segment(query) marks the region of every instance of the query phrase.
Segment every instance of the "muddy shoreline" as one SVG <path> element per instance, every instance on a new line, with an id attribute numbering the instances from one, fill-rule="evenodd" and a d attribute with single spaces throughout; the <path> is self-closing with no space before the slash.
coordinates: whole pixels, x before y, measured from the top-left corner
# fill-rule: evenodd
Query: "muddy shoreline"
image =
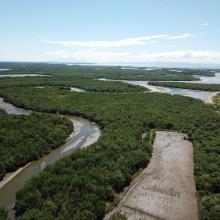
<path id="1" fill-rule="evenodd" d="M 211 96 L 208 96 L 206 101 L 204 102 L 210 104 L 214 104 L 214 100 L 213 99 L 216 95 L 220 94 L 220 92 L 213 92 L 213 93 L 209 95 Z"/>
<path id="2" fill-rule="evenodd" d="M 24 166 L 17 169 L 17 170 L 6 174 L 0 182 L 0 189 L 3 187 L 17 175 L 23 170 L 31 164 L 31 162 L 30 162 Z"/>

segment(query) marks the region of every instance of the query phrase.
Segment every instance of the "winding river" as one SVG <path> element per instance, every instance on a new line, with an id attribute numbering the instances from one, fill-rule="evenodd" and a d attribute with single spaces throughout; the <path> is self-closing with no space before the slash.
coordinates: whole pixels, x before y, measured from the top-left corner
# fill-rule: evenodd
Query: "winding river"
<path id="1" fill-rule="evenodd" d="M 197 90 L 187 89 L 176 88 L 168 87 L 156 86 L 150 85 L 149 86 L 148 81 L 138 81 L 122 80 L 122 82 L 134 85 L 137 85 L 142 86 L 148 89 L 152 92 L 156 92 L 167 93 L 173 95 L 179 95 L 191 97 L 197 99 L 199 99 L 205 102 L 206 103 L 211 103 L 213 102 L 212 99 L 218 92 L 213 92 Z M 199 82 L 202 83 L 202 82 L 203 81 Z"/>
<path id="2" fill-rule="evenodd" d="M 48 154 L 36 161 L 34 161 L 19 169 L 12 173 L 8 173 L 0 183 L 0 205 L 8 208 L 10 217 L 12 219 L 14 219 L 14 214 L 13 207 L 15 203 L 15 198 L 16 192 L 20 190 L 23 186 L 27 180 L 36 175 L 40 172 L 48 165 L 53 163 L 62 157 L 71 154 L 75 149 L 89 146 L 91 144 L 97 141 L 101 133 L 100 129 L 96 124 L 89 121 L 85 119 L 79 117 L 67 116 L 61 115 L 61 117 L 65 117 L 72 121 L 74 127 L 74 131 L 69 137 L 64 145 L 52 151 Z M 145 87 L 149 89 L 153 92 L 160 92 L 172 94 L 176 94 L 198 98 L 202 100 L 207 103 L 212 103 L 212 98 L 217 92 L 210 92 L 194 90 L 187 89 L 171 88 L 162 87 L 158 86 L 154 86 L 148 85 L 148 81 L 140 81 L 120 80 L 116 80 L 122 82 Z M 32 112 L 22 109 L 18 108 L 6 102 L 0 97 L 0 108 L 4 109 L 8 114 L 24 115 L 28 115 Z M 199 81 L 193 83 L 201 82 L 202 83 L 220 83 L 220 72 L 214 77 L 209 77 L 201 76 Z M 85 91 L 77 88 L 71 88 L 71 91 L 83 92 Z M 107 79 L 98 79 L 101 80 L 109 80 Z"/>
<path id="3" fill-rule="evenodd" d="M 69 137 L 64 145 L 52 151 L 48 154 L 36 161 L 34 161 L 19 169 L 14 172 L 6 174 L 4 178 L 0 183 L 0 202 L 1 206 L 6 207 L 9 211 L 10 219 L 14 219 L 14 214 L 13 207 L 15 203 L 15 198 L 16 192 L 20 190 L 23 186 L 27 180 L 36 175 L 40 172 L 48 165 L 53 163 L 62 157 L 71 154 L 75 149 L 79 148 L 86 147 L 97 141 L 101 133 L 100 129 L 99 129 L 98 125 L 87 120 L 79 117 L 67 116 L 61 115 L 61 117 L 65 117 L 72 121 L 74 128 L 74 130 Z M 0 99 L 0 108 L 4 109 L 8 114 L 13 114 L 20 115 L 22 114 L 27 115 L 31 113 L 31 111 L 27 111 L 23 109 L 20 109 L 10 104 L 5 102 L 1 97 Z"/>
<path id="4" fill-rule="evenodd" d="M 197 90 L 187 89 L 176 88 L 157 86 L 149 85 L 148 82 L 150 81 L 144 81 L 124 80 L 112 80 L 104 78 L 100 78 L 97 80 L 110 81 L 119 81 L 125 83 L 134 85 L 138 85 L 144 87 L 148 89 L 152 92 L 156 92 L 167 93 L 173 95 L 179 95 L 186 96 L 202 100 L 203 101 L 206 103 L 213 103 L 212 98 L 219 92 L 213 92 Z M 220 84 L 220 73 L 215 73 L 215 77 L 199 76 L 200 80 L 198 81 L 180 81 L 178 82 L 195 83 L 214 84 Z M 171 82 L 173 81 L 169 81 L 167 82 Z"/>

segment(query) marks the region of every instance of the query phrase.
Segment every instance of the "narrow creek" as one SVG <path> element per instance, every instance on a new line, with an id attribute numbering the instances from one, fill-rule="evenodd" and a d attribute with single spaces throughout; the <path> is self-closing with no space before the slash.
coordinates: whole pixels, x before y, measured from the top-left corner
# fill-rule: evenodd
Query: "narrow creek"
<path id="1" fill-rule="evenodd" d="M 79 117 L 75 117 L 71 116 L 61 115 L 61 117 L 65 117 L 72 121 L 74 128 L 74 132 L 72 132 L 64 145 L 52 151 L 47 155 L 44 156 L 38 160 L 32 162 L 28 164 L 24 167 L 19 169 L 14 172 L 6 174 L 4 178 L 0 183 L 0 205 L 7 208 L 9 212 L 10 219 L 14 219 L 14 213 L 13 209 L 16 199 L 16 192 L 20 190 L 23 186 L 27 180 L 41 172 L 47 165 L 52 164 L 59 159 L 64 156 L 69 155 L 76 149 L 86 147 L 96 142 L 100 136 L 101 132 L 99 128 L 96 124 L 85 119 Z M 8 114 L 16 114 L 20 115 L 22 114 L 27 115 L 31 113 L 31 111 L 27 111 L 23 109 L 20 109 L 10 104 L 5 102 L 1 97 L 0 99 L 0 108 L 4 109 Z"/>

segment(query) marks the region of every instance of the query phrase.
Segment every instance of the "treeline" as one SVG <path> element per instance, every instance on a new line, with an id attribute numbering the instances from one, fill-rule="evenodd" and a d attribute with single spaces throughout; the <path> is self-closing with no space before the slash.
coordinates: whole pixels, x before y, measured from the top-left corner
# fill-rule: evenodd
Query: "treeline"
<path id="1" fill-rule="evenodd" d="M 147 84 L 157 86 L 170 87 L 177 88 L 190 89 L 195 90 L 212 91 L 220 91 L 220 84 L 209 84 L 197 83 L 193 83 L 177 82 L 150 82 Z"/>
<path id="2" fill-rule="evenodd" d="M 220 111 L 220 94 L 217 94 L 217 95 L 213 97 L 213 101 L 215 105 L 214 108 L 215 108 Z"/>
<path id="3" fill-rule="evenodd" d="M 182 72 L 181 74 L 177 72 L 170 71 L 170 69 L 164 69 L 166 68 L 148 70 L 143 68 L 133 69 L 125 69 L 119 66 L 115 67 L 97 66 L 89 66 L 77 65 L 69 66 L 65 64 L 56 64 L 38 63 L 32 64 L 34 63 L 25 63 L 21 64 L 15 63 L 8 63 L 4 65 L 0 65 L 4 68 L 10 68 L 11 70 L 1 74 L 40 74 L 51 75 L 57 77 L 71 77 L 79 79 L 90 79 L 105 78 L 121 80 L 148 80 L 155 81 L 162 80 L 169 81 L 174 80 L 172 81 L 189 80 L 197 80 L 192 74 L 187 71 Z M 199 70 L 197 74 L 199 76 Z"/>
<path id="4" fill-rule="evenodd" d="M 76 220 L 87 219 L 101 219 L 114 203 L 115 193 L 120 192 L 131 182 L 133 176 L 140 168 L 145 167 L 149 161 L 151 151 L 150 130 L 155 129 L 171 129 L 186 133 L 194 147 L 196 186 L 201 199 L 201 219 L 220 220 L 219 206 L 220 184 L 220 153 L 219 149 L 220 143 L 220 116 L 213 108 L 195 99 L 176 95 L 172 96 L 167 94 L 147 93 L 112 94 L 90 93 L 78 94 L 49 88 L 42 90 L 31 88 L 12 88 L 1 90 L 0 94 L 18 106 L 45 112 L 60 112 L 66 114 L 81 115 L 99 123 L 102 127 L 102 135 L 97 143 L 86 149 L 78 150 L 68 157 L 62 159 L 47 168 L 38 176 L 31 179 L 17 195 L 16 212 L 19 220 L 30 219 L 72 219 Z M 146 131 L 148 135 L 144 141 L 141 137 Z"/>
<path id="5" fill-rule="evenodd" d="M 140 92 L 147 91 L 147 89 L 143 87 L 139 86 L 131 85 L 120 82 L 104 81 L 95 80 L 83 79 L 78 79 L 71 77 L 54 77 L 50 78 L 42 77 L 23 77 L 21 78 L 10 78 L 10 80 L 7 78 L 0 78 L 0 88 L 17 87 L 41 86 L 46 87 L 58 87 L 63 88 L 70 89 L 70 87 L 76 87 L 91 92 L 113 92 L 111 93 L 118 92 Z"/>
<path id="6" fill-rule="evenodd" d="M 187 74 L 197 76 L 197 75 L 200 76 L 200 75 L 205 76 L 215 76 L 215 72 L 219 72 L 219 70 L 217 69 L 198 69 L 182 68 L 174 68 L 175 70 L 182 71 L 178 73 L 181 74 Z"/>
<path id="7" fill-rule="evenodd" d="M 37 159 L 41 156 L 49 153 L 53 149 L 59 146 L 64 143 L 67 137 L 72 131 L 72 123 L 66 119 L 59 117 L 56 115 L 41 114 L 33 113 L 29 116 L 15 115 L 9 115 L 2 110 L 0 110 L 0 181 L 6 173 L 14 171 L 18 168 L 25 165 L 29 162 Z"/>
<path id="8" fill-rule="evenodd" d="M 218 69 L 212 70 L 214 69 L 198 69 L 182 68 L 159 68 L 160 71 L 166 73 L 166 74 L 183 75 L 190 75 L 195 77 L 202 76 L 215 76 L 215 72 L 216 72 L 220 71 Z M 155 70 L 150 70 L 153 71 Z M 158 70 L 157 68 L 156 70 Z"/>

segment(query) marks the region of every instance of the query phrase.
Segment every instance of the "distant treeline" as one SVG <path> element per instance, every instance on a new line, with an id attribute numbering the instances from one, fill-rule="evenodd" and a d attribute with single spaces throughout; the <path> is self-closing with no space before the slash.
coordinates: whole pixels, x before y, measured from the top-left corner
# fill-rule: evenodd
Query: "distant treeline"
<path id="1" fill-rule="evenodd" d="M 196 80 L 197 77 L 193 75 L 201 75 L 214 76 L 214 72 L 210 70 L 204 70 L 182 69 L 177 69 L 177 71 L 173 71 L 173 69 L 163 68 L 153 68 L 150 70 L 145 68 L 127 69 L 119 66 L 115 67 L 97 66 L 89 66 L 77 65 L 69 66 L 65 64 L 30 63 L 25 63 L 21 64 L 15 63 L 0 63 L 0 67 L 12 69 L 10 71 L 2 72 L 1 74 L 43 74 L 61 77 L 70 76 L 74 78 L 83 79 L 90 79 L 103 78 L 125 80 L 148 80 L 155 81 L 162 80 L 169 81 L 173 80 L 174 81 L 187 80 L 191 81 L 192 80 Z"/>
<path id="2" fill-rule="evenodd" d="M 212 91 L 220 91 L 220 84 L 210 84 L 194 83 L 177 82 L 150 82 L 147 84 L 156 86 L 171 87 L 177 88 L 190 89 L 195 90 Z"/>
<path id="3" fill-rule="evenodd" d="M 119 92 L 140 92 L 147 91 L 147 89 L 143 87 L 139 86 L 131 85 L 124 83 L 120 82 L 104 81 L 94 80 L 82 79 L 78 79 L 70 77 L 54 77 L 50 78 L 42 77 L 23 77 L 21 78 L 10 78 L 10 80 L 7 78 L 0 78 L 0 88 L 17 87 L 43 86 L 48 87 L 57 87 L 70 89 L 70 87 L 76 87 L 91 92 L 112 92 L 110 93 Z"/>
<path id="4" fill-rule="evenodd" d="M 166 94 L 150 93 L 128 93 L 124 94 L 92 93 L 73 93 L 53 88 L 38 89 L 34 88 L 10 88 L 0 90 L 0 95 L 18 106 L 44 112 L 59 112 L 66 114 L 79 115 L 90 119 L 99 123 L 102 129 L 102 135 L 98 142 L 87 148 L 75 151 L 72 155 L 59 160 L 53 165 L 48 167 L 39 175 L 31 179 L 17 195 L 16 212 L 19 220 L 34 219 L 67 219 L 84 220 L 101 219 L 110 210 L 116 201 L 116 193 L 121 192 L 125 186 L 129 185 L 135 173 L 142 168 L 146 167 L 150 159 L 152 147 L 152 138 L 151 131 L 158 129 L 171 129 L 186 133 L 194 147 L 194 154 L 196 185 L 201 199 L 201 219 L 220 220 L 219 208 L 220 204 L 220 163 L 220 115 L 211 107 L 198 100 L 192 98 Z M 142 133 L 147 133 L 147 137 L 142 141 Z"/>

